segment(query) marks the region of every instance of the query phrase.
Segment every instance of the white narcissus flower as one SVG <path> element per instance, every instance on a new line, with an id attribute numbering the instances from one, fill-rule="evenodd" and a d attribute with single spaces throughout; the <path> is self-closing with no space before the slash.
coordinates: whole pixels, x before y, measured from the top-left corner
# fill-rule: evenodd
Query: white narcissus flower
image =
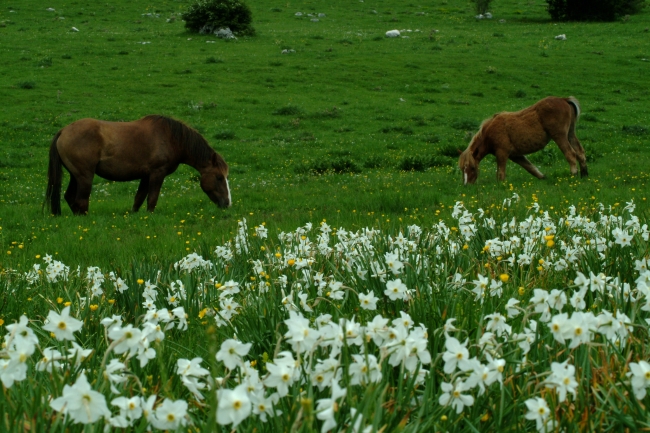
<path id="1" fill-rule="evenodd" d="M 297 353 L 303 353 L 311 350 L 320 336 L 320 331 L 310 328 L 310 322 L 301 314 L 291 310 L 289 313 L 290 318 L 284 321 L 288 328 L 287 332 L 284 335 L 292 345 L 292 349 Z"/>
<path id="2" fill-rule="evenodd" d="M 279 396 L 284 398 L 288 393 L 288 388 L 294 383 L 295 379 L 296 362 L 293 358 L 291 352 L 285 351 L 280 353 L 278 358 L 275 358 L 273 363 L 268 363 L 266 364 L 269 375 L 264 380 L 264 384 L 268 387 L 275 387 Z"/>
<path id="3" fill-rule="evenodd" d="M 218 389 L 217 394 L 218 405 L 217 412 L 217 422 L 222 425 L 232 424 L 232 429 L 234 429 L 245 419 L 250 415 L 252 409 L 252 405 L 244 384 L 239 386 L 232 390 L 226 389 Z"/>
<path id="4" fill-rule="evenodd" d="M 57 369 L 61 367 L 61 365 L 58 361 L 62 359 L 63 355 L 57 350 L 53 348 L 47 348 L 43 350 L 43 356 L 40 361 L 36 365 L 36 371 L 46 371 L 50 373 L 56 368 Z"/>
<path id="5" fill-rule="evenodd" d="M 216 359 L 223 362 L 228 369 L 232 370 L 238 366 L 243 362 L 243 356 L 247 355 L 252 345 L 251 343 L 241 343 L 240 341 L 233 339 L 228 339 L 222 343 L 220 350 L 216 353 Z"/>
<path id="6" fill-rule="evenodd" d="M 451 383 L 443 382 L 441 386 L 443 393 L 439 398 L 439 405 L 446 406 L 450 404 L 456 409 L 457 414 L 460 414 L 463 410 L 465 406 L 472 406 L 474 403 L 474 398 L 470 395 L 464 395 L 462 392 L 469 390 L 470 386 L 465 382 L 457 378 L 453 385 Z"/>
<path id="7" fill-rule="evenodd" d="M 282 411 L 274 409 L 274 405 L 278 403 L 279 398 L 278 394 L 274 393 L 267 397 L 264 396 L 264 389 L 262 389 L 249 394 L 252 406 L 252 412 L 258 416 L 262 422 L 267 422 L 267 416 L 278 416 L 282 414 Z"/>
<path id="8" fill-rule="evenodd" d="M 321 392 L 326 387 L 330 386 L 333 380 L 338 381 L 342 373 L 339 362 L 337 358 L 330 357 L 330 358 L 323 360 L 318 360 L 311 373 L 311 379 L 312 385 L 317 386 Z"/>
<path id="9" fill-rule="evenodd" d="M 125 364 L 121 362 L 117 359 L 112 359 L 106 367 L 104 373 L 104 377 L 108 379 L 110 384 L 111 392 L 117 395 L 120 391 L 116 388 L 116 384 L 125 382 L 127 379 L 122 372 L 126 369 Z"/>
<path id="10" fill-rule="evenodd" d="M 142 417 L 143 413 L 142 403 L 143 399 L 139 395 L 131 398 L 123 397 L 119 397 L 112 400 L 111 404 L 119 408 L 121 417 L 132 422 Z"/>
<path id="11" fill-rule="evenodd" d="M 25 315 L 20 316 L 19 323 L 14 323 L 6 326 L 7 333 L 4 338 L 6 345 L 14 345 L 19 344 L 23 341 L 31 346 L 35 346 L 39 343 L 38 338 L 34 333 L 32 329 L 28 327 L 29 321 Z"/>
<path id="12" fill-rule="evenodd" d="M 462 344 L 454 337 L 447 337 L 445 344 L 447 351 L 443 353 L 443 361 L 445 362 L 444 371 L 447 375 L 453 373 L 457 367 L 464 371 L 472 366 L 468 365 L 469 353 L 466 347 L 467 341 Z"/>
<path id="13" fill-rule="evenodd" d="M 631 384 L 635 395 L 637 399 L 642 400 L 646 395 L 646 388 L 650 386 L 650 363 L 642 360 L 637 363 L 633 362 L 629 363 L 630 371 L 626 375 L 631 378 Z"/>
<path id="14" fill-rule="evenodd" d="M 403 263 L 399 259 L 399 255 L 396 249 L 393 253 L 389 252 L 385 253 L 385 261 L 388 267 L 394 275 L 398 275 L 403 267 Z"/>
<path id="15" fill-rule="evenodd" d="M 556 315 L 552 317 L 551 321 L 548 325 L 555 340 L 561 344 L 565 344 L 565 336 L 569 331 L 568 327 L 569 323 L 568 314 L 566 313 L 562 313 Z"/>
<path id="16" fill-rule="evenodd" d="M 520 314 L 519 308 L 518 305 L 520 301 L 516 299 L 512 298 L 510 298 L 507 303 L 505 307 L 506 307 L 507 317 L 509 318 L 513 318 Z"/>
<path id="17" fill-rule="evenodd" d="M 568 364 L 568 360 L 562 363 L 553 362 L 551 365 L 551 375 L 546 380 L 546 388 L 555 388 L 559 398 L 559 400 L 562 404 L 566 400 L 568 391 L 576 398 L 576 390 L 578 383 L 575 378 L 575 366 Z"/>
<path id="18" fill-rule="evenodd" d="M 105 397 L 97 391 L 92 390 L 83 371 L 73 386 L 68 385 L 64 385 L 62 396 L 55 399 L 50 402 L 50 406 L 55 410 L 68 416 L 76 423 L 81 423 L 86 424 L 93 423 L 103 417 L 109 418 L 111 415 L 106 403 Z"/>
<path id="19" fill-rule="evenodd" d="M 499 313 L 495 313 L 485 316 L 485 319 L 489 319 L 486 325 L 486 331 L 493 331 L 499 336 L 504 333 L 508 335 L 511 333 L 511 326 L 506 323 L 506 318 Z"/>
<path id="20" fill-rule="evenodd" d="M 81 329 L 83 322 L 74 318 L 69 315 L 70 310 L 70 306 L 66 306 L 60 314 L 50 310 L 44 325 L 43 329 L 52 333 L 58 341 L 68 340 L 72 341 L 75 340 L 73 333 Z"/>
<path id="21" fill-rule="evenodd" d="M 545 431 L 550 414 L 551 413 L 547 403 L 544 399 L 540 397 L 535 397 L 537 398 L 532 398 L 525 401 L 528 411 L 525 416 L 526 419 L 535 421 L 537 430 L 541 432 Z"/>
<path id="22" fill-rule="evenodd" d="M 399 279 L 388 281 L 386 284 L 386 289 L 384 292 L 385 295 L 389 297 L 389 299 L 394 300 L 403 299 L 401 300 L 407 299 L 408 295 L 408 290 L 406 285 L 402 283 L 401 279 L 397 278 Z"/>
<path id="23" fill-rule="evenodd" d="M 377 309 L 377 301 L 380 299 L 376 297 L 372 291 L 371 291 L 366 294 L 360 293 L 358 294 L 359 299 L 360 307 L 364 309 L 373 311 Z"/>
<path id="24" fill-rule="evenodd" d="M 352 357 L 354 362 L 349 365 L 350 385 L 366 385 L 370 383 L 379 383 L 382 378 L 381 367 L 378 363 L 377 358 L 371 354 L 353 354 Z"/>
<path id="25" fill-rule="evenodd" d="M 154 427 L 161 430 L 169 430 L 173 431 L 178 429 L 179 427 L 187 425 L 187 411 L 188 405 L 186 401 L 182 400 L 173 401 L 169 399 L 165 399 L 162 404 L 158 406 L 152 416 L 150 415 L 151 422 Z"/>
<path id="26" fill-rule="evenodd" d="M 114 348 L 115 353 L 120 354 L 129 351 L 132 356 L 137 351 L 141 336 L 141 331 L 129 324 L 122 328 L 115 326 L 111 327 L 108 333 L 108 337 L 116 344 Z"/>
<path id="27" fill-rule="evenodd" d="M 338 383 L 335 380 L 332 384 L 332 390 L 331 397 L 317 400 L 316 403 L 316 417 L 324 422 L 321 429 L 321 433 L 325 433 L 337 426 L 335 415 L 338 410 L 338 404 L 336 400 L 345 396 L 347 391 L 346 388 L 341 389 Z"/>
<path id="28" fill-rule="evenodd" d="M 473 281 L 474 287 L 471 291 L 475 294 L 475 301 L 479 301 L 483 303 L 485 296 L 485 292 L 487 288 L 489 283 L 489 279 L 479 274 L 478 279 Z"/>

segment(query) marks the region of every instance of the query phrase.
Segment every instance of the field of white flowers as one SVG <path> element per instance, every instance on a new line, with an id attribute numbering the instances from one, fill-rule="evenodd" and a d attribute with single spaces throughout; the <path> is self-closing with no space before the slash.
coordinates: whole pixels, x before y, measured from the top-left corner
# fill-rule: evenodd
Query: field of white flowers
<path id="1" fill-rule="evenodd" d="M 405 226 L 403 231 L 388 233 L 371 228 L 354 231 L 329 226 L 325 220 L 275 235 L 263 223 L 251 228 L 242 219 L 231 242 L 216 247 L 212 258 L 189 255 L 170 265 L 134 264 L 131 269 L 80 268 L 46 255 L 28 272 L 8 271 L 0 276 L 0 329 L 4 334 L 0 360 L 0 378 L 2 382 L 0 430 L 17 431 L 177 431 L 310 431 L 331 432 L 454 431 L 519 431 L 636 430 L 648 427 L 646 390 L 650 385 L 648 342 L 650 314 L 649 228 L 635 213 L 635 204 L 600 206 L 585 216 L 572 207 L 558 214 L 541 208 L 535 200 L 528 208 L 515 195 L 498 206 L 471 212 L 459 201 L 453 208 L 450 220 L 431 227 Z"/>

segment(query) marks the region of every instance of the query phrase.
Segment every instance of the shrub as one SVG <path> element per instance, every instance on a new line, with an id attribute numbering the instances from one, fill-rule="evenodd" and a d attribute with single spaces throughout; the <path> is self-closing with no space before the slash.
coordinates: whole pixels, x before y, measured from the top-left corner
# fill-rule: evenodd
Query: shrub
<path id="1" fill-rule="evenodd" d="M 612 21 L 627 14 L 635 14 L 645 7 L 645 0 L 546 0 L 548 5 L 547 9 L 553 20 L 594 21 Z"/>
<path id="2" fill-rule="evenodd" d="M 236 134 L 231 130 L 221 130 L 214 135 L 214 138 L 218 140 L 231 140 L 236 138 Z"/>
<path id="3" fill-rule="evenodd" d="M 372 155 L 367 158 L 363 164 L 364 168 L 373 169 L 382 168 L 388 166 L 389 160 L 387 157 L 378 155 Z"/>
<path id="4" fill-rule="evenodd" d="M 211 33 L 222 28 L 229 28 L 234 33 L 242 35 L 251 35 L 255 34 L 255 29 L 251 26 L 252 20 L 252 14 L 250 8 L 240 0 L 198 0 L 189 7 L 182 15 L 183 20 L 185 20 L 185 27 L 192 32 L 207 32 Z"/>
<path id="5" fill-rule="evenodd" d="M 291 105 L 286 105 L 288 106 L 281 107 L 277 109 L 272 113 L 273 115 L 290 116 L 301 116 L 304 114 L 303 110 L 299 107 Z"/>
<path id="6" fill-rule="evenodd" d="M 478 122 L 472 119 L 468 119 L 467 118 L 463 119 L 458 119 L 452 122 L 451 127 L 457 130 L 462 130 L 466 131 L 469 130 L 473 131 L 477 130 L 479 126 Z"/>
<path id="7" fill-rule="evenodd" d="M 440 155 L 415 155 L 413 156 L 407 156 L 398 162 L 397 167 L 399 170 L 408 171 L 424 171 L 429 168 L 434 167 L 451 166 L 455 165 L 455 159 Z"/>
<path id="8" fill-rule="evenodd" d="M 24 89 L 33 89 L 36 87 L 36 83 L 32 81 L 26 81 L 18 83 L 18 87 Z"/>
<path id="9" fill-rule="evenodd" d="M 492 0 L 472 0 L 475 5 L 475 7 L 476 13 L 480 14 L 484 14 L 489 11 L 490 3 L 491 5 Z"/>
<path id="10" fill-rule="evenodd" d="M 379 131 L 386 134 L 391 133 L 396 133 L 404 135 L 411 135 L 414 133 L 413 129 L 409 127 L 399 126 L 394 126 L 390 127 L 384 127 Z"/>
<path id="11" fill-rule="evenodd" d="M 650 133 L 650 128 L 638 125 L 625 125 L 622 127 L 622 131 L 627 134 L 640 136 L 648 134 L 649 131 Z"/>

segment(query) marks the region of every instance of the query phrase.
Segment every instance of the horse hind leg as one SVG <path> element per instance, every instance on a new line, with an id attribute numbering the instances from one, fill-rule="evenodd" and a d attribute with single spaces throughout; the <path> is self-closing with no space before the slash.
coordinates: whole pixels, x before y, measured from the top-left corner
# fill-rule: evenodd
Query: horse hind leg
<path id="1" fill-rule="evenodd" d="M 539 179 L 544 179 L 545 175 L 533 164 L 524 156 L 510 156 L 510 160 L 516 163 L 522 167 L 531 174 Z"/>
<path id="2" fill-rule="evenodd" d="M 147 209 L 149 212 L 153 212 L 156 206 L 164 179 L 164 175 L 158 175 L 150 176 L 148 186 L 149 186 L 147 200 Z"/>
<path id="3" fill-rule="evenodd" d="M 92 187 L 92 177 L 91 179 L 81 180 L 77 179 L 77 189 L 75 199 L 75 209 L 73 209 L 73 213 L 80 215 L 84 215 L 88 213 L 89 203 L 89 198 L 91 193 Z"/>
<path id="4" fill-rule="evenodd" d="M 64 195 L 64 198 L 68 204 L 73 213 L 73 214 L 77 214 L 76 195 L 77 197 L 77 181 L 75 177 L 71 174 L 67 189 Z"/>
<path id="5" fill-rule="evenodd" d="M 577 152 L 573 148 L 570 143 L 566 135 L 552 137 L 560 149 L 563 153 L 570 166 L 571 175 L 577 175 L 578 173 L 576 162 L 577 158 Z"/>
<path id="6" fill-rule="evenodd" d="M 585 151 L 577 137 L 574 133 L 569 139 L 570 144 L 576 155 L 578 162 L 580 166 L 580 173 L 581 177 L 588 177 L 588 171 L 586 161 L 586 156 Z"/>
<path id="7" fill-rule="evenodd" d="M 136 193 L 132 210 L 134 212 L 138 212 L 138 211 L 146 198 L 149 191 L 149 179 L 150 178 L 146 177 L 141 179 Z"/>

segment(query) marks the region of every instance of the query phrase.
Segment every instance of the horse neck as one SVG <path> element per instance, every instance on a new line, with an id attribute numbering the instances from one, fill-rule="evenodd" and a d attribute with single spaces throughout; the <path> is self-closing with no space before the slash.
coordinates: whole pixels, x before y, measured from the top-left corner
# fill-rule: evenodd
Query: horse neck
<path id="1" fill-rule="evenodd" d="M 180 150 L 180 163 L 186 164 L 192 167 L 201 173 L 202 173 L 209 167 L 211 167 L 211 157 L 214 151 L 206 145 L 209 148 L 204 152 L 194 152 L 187 146 L 179 146 Z"/>
<path id="2" fill-rule="evenodd" d="M 485 142 L 479 131 L 479 133 L 474 136 L 472 140 L 466 150 L 476 161 L 478 163 L 489 153 L 485 145 Z"/>

